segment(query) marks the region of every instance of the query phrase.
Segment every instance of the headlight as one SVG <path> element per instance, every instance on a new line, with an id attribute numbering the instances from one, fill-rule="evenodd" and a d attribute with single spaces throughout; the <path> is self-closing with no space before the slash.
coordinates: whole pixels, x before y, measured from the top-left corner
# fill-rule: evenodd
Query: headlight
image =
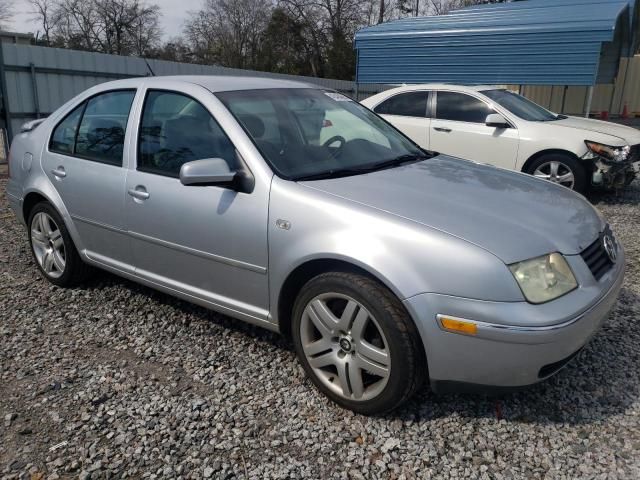
<path id="1" fill-rule="evenodd" d="M 628 145 L 621 147 L 614 147 L 590 141 L 584 141 L 589 150 L 596 155 L 602 157 L 606 160 L 613 162 L 623 162 L 628 159 L 630 152 L 630 148 Z"/>
<path id="2" fill-rule="evenodd" d="M 525 297 L 529 302 L 539 304 L 555 299 L 577 288 L 577 282 L 571 270 L 564 257 L 559 252 L 550 254 L 510 265 L 509 267 L 521 289 Z"/>

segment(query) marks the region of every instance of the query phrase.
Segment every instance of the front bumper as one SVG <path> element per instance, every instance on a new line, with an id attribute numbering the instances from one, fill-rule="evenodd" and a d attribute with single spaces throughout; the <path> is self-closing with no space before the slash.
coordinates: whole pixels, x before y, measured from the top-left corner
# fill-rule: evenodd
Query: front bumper
<path id="1" fill-rule="evenodd" d="M 599 282 L 594 281 L 560 298 L 542 305 L 533 305 L 526 302 L 492 302 L 428 293 L 418 295 L 405 300 L 404 304 L 416 322 L 424 344 L 432 386 L 459 384 L 466 389 L 472 384 L 475 390 L 496 387 L 512 388 L 534 384 L 556 373 L 586 344 L 603 323 L 616 301 L 624 276 L 624 251 L 620 247 L 618 262 Z M 438 313 L 478 321 L 478 335 L 470 336 L 444 331 L 436 320 Z"/>
<path id="2" fill-rule="evenodd" d="M 629 184 L 633 179 L 639 175 L 640 167 L 640 161 L 635 159 L 620 163 L 606 162 L 599 158 L 588 160 L 590 162 L 591 180 L 592 186 L 609 188 L 616 187 L 623 187 Z"/>

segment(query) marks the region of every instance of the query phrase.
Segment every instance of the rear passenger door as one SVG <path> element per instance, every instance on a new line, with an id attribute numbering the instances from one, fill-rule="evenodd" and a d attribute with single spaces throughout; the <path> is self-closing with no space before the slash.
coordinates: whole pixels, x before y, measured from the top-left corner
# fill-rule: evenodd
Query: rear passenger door
<path id="1" fill-rule="evenodd" d="M 380 115 L 420 146 L 426 149 L 430 149 L 430 127 L 431 121 L 429 117 L 428 106 L 430 92 L 426 91 L 401 92 L 389 98 L 374 107 L 374 112 Z"/>
<path id="2" fill-rule="evenodd" d="M 499 128 L 487 126 L 485 122 L 488 115 L 496 112 L 487 103 L 480 99 L 465 93 L 446 91 L 438 91 L 435 95 L 436 104 L 435 115 L 431 123 L 431 150 L 469 160 L 486 163 L 505 168 L 511 169 L 515 168 L 519 144 L 518 130 L 514 127 L 510 128 Z"/>
<path id="3" fill-rule="evenodd" d="M 130 113 L 136 93 L 134 88 L 102 92 L 87 99 L 71 110 L 55 127 L 43 156 L 42 164 L 45 173 L 60 195 L 79 233 L 86 255 L 100 263 L 126 271 L 132 270 L 129 244 L 125 231 L 124 205 L 126 168 L 129 160 L 124 147 L 130 134 Z"/>

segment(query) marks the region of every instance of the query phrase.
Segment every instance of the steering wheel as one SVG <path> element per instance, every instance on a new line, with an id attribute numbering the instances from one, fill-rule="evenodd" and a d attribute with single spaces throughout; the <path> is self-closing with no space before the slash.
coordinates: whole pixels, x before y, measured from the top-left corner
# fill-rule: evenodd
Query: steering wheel
<path id="1" fill-rule="evenodd" d="M 335 156 L 339 153 L 346 143 L 346 141 L 344 137 L 339 135 L 336 135 L 331 137 L 323 143 L 323 147 L 329 148 L 332 144 L 336 142 L 340 142 L 339 146 L 335 148 L 335 150 L 331 152 L 333 156 Z"/>

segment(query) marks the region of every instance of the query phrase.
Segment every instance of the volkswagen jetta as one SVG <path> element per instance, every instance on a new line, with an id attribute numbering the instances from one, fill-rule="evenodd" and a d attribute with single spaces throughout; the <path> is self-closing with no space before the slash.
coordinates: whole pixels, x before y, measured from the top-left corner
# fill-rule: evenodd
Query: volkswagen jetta
<path id="1" fill-rule="evenodd" d="M 225 314 L 290 336 L 306 373 L 320 390 L 337 403 L 365 414 L 387 411 L 405 402 L 427 378 L 434 388 L 517 387 L 534 383 L 553 375 L 588 342 L 613 305 L 623 279 L 624 251 L 605 222 L 584 198 L 564 187 L 529 176 L 425 151 L 372 112 L 339 93 L 303 83 L 267 79 L 202 76 L 141 78 L 105 83 L 80 94 L 43 121 L 29 124 L 12 142 L 7 194 L 16 215 L 26 226 L 35 262 L 46 279 L 62 288 L 79 283 L 95 266 Z"/>

